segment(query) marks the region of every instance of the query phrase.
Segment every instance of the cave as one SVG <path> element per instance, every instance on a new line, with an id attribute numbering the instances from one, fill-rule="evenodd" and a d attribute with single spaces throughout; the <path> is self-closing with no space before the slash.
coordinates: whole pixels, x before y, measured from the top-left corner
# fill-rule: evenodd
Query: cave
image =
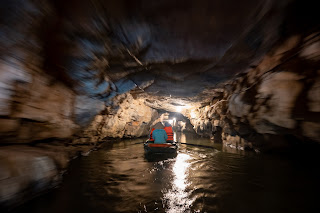
<path id="1" fill-rule="evenodd" d="M 197 185 L 192 193 L 182 190 L 181 185 L 175 185 L 156 191 L 157 187 L 149 188 L 155 194 L 162 192 L 152 205 L 133 189 L 142 198 L 125 207 L 120 201 L 130 199 L 118 192 L 115 197 L 106 196 L 117 203 L 110 207 L 99 204 L 64 210 L 82 212 L 145 212 L 150 211 L 171 212 L 283 212 L 291 205 L 289 212 L 314 211 L 316 202 L 314 192 L 320 189 L 315 169 L 320 149 L 320 16 L 316 1 L 286 0 L 251 0 L 237 1 L 233 0 L 173 1 L 122 0 L 114 1 L 92 0 L 1 0 L 0 8 L 0 210 L 6 212 L 24 212 L 44 208 L 51 209 L 50 205 L 34 204 L 34 209 L 28 207 L 29 203 L 42 203 L 41 199 L 53 193 L 62 196 L 53 189 L 70 190 L 63 186 L 77 178 L 70 170 L 88 159 L 88 163 L 100 159 L 111 168 L 109 155 L 117 159 L 124 168 L 134 168 L 134 159 L 141 159 L 144 165 L 155 166 L 148 172 L 159 171 L 153 178 L 166 174 L 171 177 L 165 167 L 158 168 L 160 162 L 175 170 L 176 164 L 187 165 L 182 176 L 188 174 L 190 185 L 184 183 L 184 187 L 203 182 L 204 186 Z M 158 123 L 171 123 L 177 143 L 182 143 L 177 156 L 167 159 L 148 160 L 141 157 L 142 144 L 149 138 L 152 127 Z M 120 172 L 106 179 L 119 180 L 118 184 L 130 183 L 126 176 L 136 172 L 129 169 L 125 175 Z M 231 173 L 239 179 L 217 175 L 213 171 L 227 171 L 231 168 L 239 168 Z M 130 144 L 134 144 L 134 150 L 141 155 L 131 158 Z M 94 173 L 106 168 L 100 166 L 87 168 Z M 117 153 L 132 160 L 122 164 Z M 221 182 L 216 185 L 205 181 L 213 177 Z M 198 164 L 205 155 L 213 162 Z M 269 207 L 263 197 L 274 197 Z M 113 189 L 113 184 L 103 187 L 106 193 Z M 309 195 L 300 200 L 299 190 Z M 253 192 L 257 192 L 261 199 L 255 202 Z M 306 186 L 291 187 L 300 181 Z M 186 193 L 180 200 L 172 198 Z M 248 203 L 243 199 L 241 195 L 248 195 Z M 245 179 L 247 188 L 240 187 Z M 182 177 L 172 173 L 177 181 Z M 77 182 L 80 188 L 87 183 Z M 201 176 L 205 179 L 192 182 Z M 230 184 L 238 191 L 232 192 Z M 211 171 L 210 175 L 204 174 L 206 170 Z M 106 151 L 105 158 L 99 156 Z M 291 175 L 293 180 L 285 182 Z M 188 143 L 196 148 L 189 149 Z M 238 209 L 230 203 L 238 204 Z M 294 194 L 284 193 L 291 190 Z M 202 148 L 208 150 L 202 154 Z M 52 208 L 52 212 L 61 210 Z"/>

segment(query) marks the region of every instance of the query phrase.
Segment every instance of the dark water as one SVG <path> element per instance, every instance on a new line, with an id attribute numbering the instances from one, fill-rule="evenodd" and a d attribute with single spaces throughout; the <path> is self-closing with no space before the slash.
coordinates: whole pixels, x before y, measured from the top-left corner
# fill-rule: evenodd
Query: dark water
<path id="1" fill-rule="evenodd" d="M 211 149 L 185 145 L 180 146 L 177 156 L 152 157 L 144 156 L 143 144 L 134 144 L 142 140 L 129 140 L 108 144 L 103 149 L 93 152 L 88 156 L 73 161 L 61 187 L 22 206 L 17 212 L 53 213 L 88 212 L 92 213 L 101 212 L 246 212 L 320 212 L 320 188 L 319 163 L 313 158 L 307 158 L 297 155 L 270 155 L 230 150 L 218 144 L 214 144 L 209 140 L 190 135 L 178 135 L 178 141 L 215 146 L 215 149 Z"/>

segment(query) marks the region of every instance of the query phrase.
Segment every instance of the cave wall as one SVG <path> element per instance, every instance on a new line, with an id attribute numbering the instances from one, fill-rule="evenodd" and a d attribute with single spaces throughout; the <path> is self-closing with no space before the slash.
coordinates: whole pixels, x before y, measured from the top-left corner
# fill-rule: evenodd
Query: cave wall
<path id="1" fill-rule="evenodd" d="M 71 136 L 79 126 L 74 122 L 73 117 L 77 106 L 76 101 L 77 97 L 73 91 L 69 88 L 60 83 L 52 83 L 50 77 L 40 72 L 30 71 L 22 67 L 18 62 L 14 64 L 9 64 L 1 60 L 1 76 L 0 80 L 1 84 L 1 104 L 0 135 L 2 139 L 1 143 L 7 142 L 16 143 L 21 143 L 50 138 L 67 138 Z"/>
<path id="2" fill-rule="evenodd" d="M 159 116 L 157 110 L 153 109 L 149 107 L 144 104 L 144 99 L 139 98 L 135 100 L 130 93 L 126 93 L 118 96 L 113 99 L 113 105 L 108 107 L 100 114 L 95 117 L 89 126 L 84 129 L 81 133 L 77 135 L 73 142 L 77 144 L 90 143 L 95 143 L 104 139 L 113 138 L 128 138 L 139 137 L 148 135 L 151 128 L 150 127 L 153 123 Z"/>
<path id="3" fill-rule="evenodd" d="M 118 78 L 111 79 L 108 75 L 108 58 L 121 55 L 125 49 L 120 50 L 121 42 L 111 48 L 108 44 L 108 36 L 97 29 L 96 21 L 81 12 L 79 16 L 77 8 L 64 14 L 58 4 L 54 5 L 53 1 L 31 1 L 27 0 L 9 1 L 1 1 L 0 8 L 1 15 L 0 24 L 0 160 L 0 211 L 21 204 L 42 193 L 59 185 L 63 174 L 72 159 L 80 155 L 87 155 L 96 145 L 96 139 L 102 139 L 106 137 L 132 137 L 145 135 L 151 118 L 156 115 L 155 111 L 143 105 L 141 101 L 133 99 L 127 92 L 136 86 L 133 82 Z M 95 137 L 97 133 L 91 133 L 93 125 L 98 125 L 100 117 L 109 124 L 100 130 L 100 137 Z M 110 134 L 109 127 L 119 134 Z M 123 117 L 113 123 L 107 119 L 117 119 Z M 84 5 L 78 9 L 92 8 Z M 140 130 L 137 125 L 143 126 Z M 82 15 L 87 18 L 82 19 Z"/>
<path id="4" fill-rule="evenodd" d="M 71 160 L 80 155 L 86 155 L 102 141 L 108 138 L 138 137 L 147 135 L 153 120 L 157 118 L 157 111 L 145 105 L 143 99 L 134 99 L 129 93 L 117 94 L 106 101 L 92 97 L 87 94 L 80 94 L 40 70 L 30 70 L 24 67 L 16 61 L 14 65 L 1 60 L 0 79 L 0 92 L 1 96 L 0 113 L 0 135 L 1 139 L 0 156 L 0 209 L 19 205 L 27 200 L 59 185 L 62 175 L 67 168 Z"/>
<path id="5" fill-rule="evenodd" d="M 59 185 L 61 181 L 62 175 L 67 168 L 71 160 L 78 156 L 85 156 L 89 154 L 92 149 L 98 147 L 101 141 L 118 138 L 129 138 L 149 135 L 150 126 L 158 116 L 157 111 L 145 105 L 143 99 L 134 99 L 129 93 L 116 96 L 113 100 L 112 105 L 104 106 L 101 114 L 96 115 L 90 124 L 86 127 L 80 128 L 72 119 L 72 114 L 74 107 L 70 102 L 74 96 L 72 92 L 61 85 L 47 86 L 42 85 L 41 90 L 35 90 L 24 99 L 17 102 L 21 107 L 21 111 L 14 111 L 21 117 L 15 118 L 7 118 L 6 125 L 3 126 L 2 130 L 8 146 L 2 146 L 0 150 L 0 211 L 2 206 L 7 207 L 18 205 L 26 201 L 31 198 Z M 12 120 L 18 122 L 25 122 L 23 116 L 28 116 L 28 123 L 16 123 L 16 129 L 9 129 L 8 120 Z M 82 102 L 81 109 L 91 110 L 95 103 L 87 99 L 87 103 Z M 39 140 L 37 144 L 28 145 L 35 140 Z M 50 138 L 54 136 L 54 140 L 40 140 Z M 71 129 L 75 126 L 77 130 Z M 21 128 L 26 128 L 23 132 Z M 21 143 L 18 145 L 12 145 L 17 143 Z"/>
<path id="6" fill-rule="evenodd" d="M 79 134 L 83 129 L 86 129 L 83 136 L 94 130 L 99 126 L 102 121 L 106 124 L 99 131 L 100 139 L 107 137 L 138 137 L 147 135 L 150 125 L 151 120 L 157 115 L 157 111 L 152 109 L 144 104 L 142 99 L 135 100 L 129 93 L 115 95 L 109 102 L 105 102 L 99 99 L 94 99 L 87 95 L 80 95 L 75 92 L 63 84 L 58 82 L 52 82 L 52 78 L 40 71 L 38 73 L 27 69 L 17 68 L 14 65 L 3 62 L 1 65 L 0 92 L 1 96 L 0 115 L 0 129 L 1 143 L 27 143 L 47 139 L 64 139 L 71 138 L 75 133 Z M 104 115 L 97 115 L 103 111 Z"/>
<path id="7" fill-rule="evenodd" d="M 212 101 L 208 104 L 200 108 L 191 110 L 187 114 L 197 133 L 203 135 L 213 137 L 235 148 L 243 149 L 247 148 L 259 150 L 280 149 L 289 146 L 298 141 L 303 142 L 320 142 L 320 92 L 319 88 L 320 82 L 320 38 L 319 33 L 314 33 L 309 35 L 295 35 L 281 42 L 275 48 L 262 58 L 260 62 L 245 73 L 239 74 L 237 78 L 224 84 L 221 88 L 214 89 L 211 93 Z"/>
<path id="8" fill-rule="evenodd" d="M 43 1 L 20 1 L 14 2 L 5 0 L 1 4 L 1 11 L 0 28 L 1 32 L 0 43 L 0 129 L 1 143 L 26 143 L 48 139 L 64 139 L 71 138 L 74 134 L 78 134 L 92 122 L 98 114 L 110 106 L 115 106 L 115 97 L 124 94 L 137 87 L 133 81 L 122 77 L 128 74 L 118 76 L 116 70 L 110 73 L 110 61 L 117 63 L 128 59 L 133 60 L 134 67 L 136 62 L 130 54 L 134 54 L 142 49 L 145 44 L 139 36 L 145 33 L 139 24 L 131 23 L 129 27 L 134 27 L 138 32 L 128 32 L 114 23 L 116 14 L 109 14 L 112 18 L 108 19 L 104 11 L 106 3 L 98 1 L 80 1 L 75 8 L 75 1 L 66 2 L 49 0 Z M 110 4 L 117 10 L 117 4 Z M 139 85 L 139 89 L 143 89 L 145 85 Z M 133 133 L 123 134 L 133 137 Z M 143 134 L 137 131 L 137 136 Z M 123 9 L 121 5 L 119 10 Z"/>
<path id="9" fill-rule="evenodd" d="M 48 48 L 49 42 L 46 37 L 49 32 L 49 28 L 53 27 L 54 23 L 57 18 L 53 5 L 48 1 L 20 1 L 16 2 L 8 1 L 1 2 L 1 31 L 0 46 L 1 50 L 0 59 L 0 127 L 1 143 L 24 143 L 51 138 L 59 138 L 57 139 L 69 138 L 82 126 L 89 120 L 104 108 L 104 102 L 96 98 L 90 93 L 80 91 L 72 85 L 71 80 L 62 70 L 62 63 L 59 67 L 48 64 L 48 59 L 53 60 L 58 56 L 53 53 L 49 58 Z M 89 83 L 91 79 L 89 79 L 85 82 L 77 82 L 80 83 Z M 96 94 L 98 94 L 98 90 L 93 88 Z M 51 36 L 56 36 L 52 32 Z"/>
<path id="10" fill-rule="evenodd" d="M 1 68 L 0 73 L 0 81 L 1 85 L 0 90 L 1 95 L 0 116 L 0 136 L 3 138 L 2 143 L 24 143 L 51 138 L 59 138 L 57 139 L 69 138 L 75 133 L 90 123 L 94 117 L 102 111 L 108 104 L 102 99 L 94 97 L 87 93 L 79 93 L 45 73 L 44 69 L 30 69 L 26 67 L 18 60 L 8 61 L 0 60 L 0 64 Z M 118 94 L 114 94 L 109 101 L 117 95 Z"/>

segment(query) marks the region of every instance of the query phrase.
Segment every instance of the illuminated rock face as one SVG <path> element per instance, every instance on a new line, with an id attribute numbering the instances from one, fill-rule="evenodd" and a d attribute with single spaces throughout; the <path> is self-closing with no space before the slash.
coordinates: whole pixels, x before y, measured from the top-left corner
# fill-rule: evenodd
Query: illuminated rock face
<path id="1" fill-rule="evenodd" d="M 63 139 L 71 138 L 75 133 L 91 124 L 85 134 L 88 136 L 88 132 L 93 131 L 101 125 L 101 132 L 95 132 L 94 135 L 100 135 L 96 138 L 102 139 L 105 137 L 138 137 L 147 135 L 149 130 L 150 124 L 157 114 L 157 111 L 145 105 L 143 99 L 133 99 L 130 94 L 115 95 L 109 104 L 97 98 L 78 94 L 59 82 L 50 82 L 51 77 L 47 75 L 28 70 L 19 69 L 2 61 L 1 68 L 1 105 L 0 134 L 3 139 L 0 143 L 26 143 L 50 138 Z M 96 116 L 103 110 L 110 114 Z M 105 122 L 105 124 L 100 124 L 100 121 Z"/>
<path id="2" fill-rule="evenodd" d="M 149 134 L 151 128 L 150 127 L 155 119 L 158 118 L 158 113 L 156 110 L 149 107 L 145 105 L 143 99 L 135 99 L 129 94 L 124 94 L 119 96 L 112 101 L 117 105 L 116 109 L 109 107 L 106 108 L 107 114 L 97 115 L 88 127 L 82 132 L 78 136 L 73 142 L 77 144 L 86 143 L 95 143 L 105 138 L 128 138 L 145 136 Z"/>
<path id="3" fill-rule="evenodd" d="M 0 112 L 1 116 L 0 123 L 1 127 L 0 134 L 2 138 L 2 143 L 21 143 L 35 141 L 50 138 L 57 138 L 61 139 L 70 138 L 82 126 L 88 124 L 96 114 L 106 107 L 104 102 L 100 100 L 77 94 L 65 85 L 59 82 L 53 81 L 52 77 L 40 72 L 29 69 L 25 69 L 19 61 L 15 61 L 10 64 L 6 61 L 0 60 L 1 73 L 0 84 L 1 99 Z"/>
<path id="4" fill-rule="evenodd" d="M 241 149 L 248 148 L 272 149 L 282 147 L 287 147 L 292 143 L 296 143 L 292 139 L 303 141 L 308 141 L 308 140 L 320 142 L 319 95 L 319 63 L 314 63 L 313 58 L 320 53 L 320 48 L 316 51 L 310 51 L 308 56 L 305 51 L 309 46 L 313 47 L 320 37 L 312 37 L 313 43 L 307 38 L 294 37 L 290 38 L 281 45 L 275 48 L 263 58 L 259 64 L 248 72 L 225 85 L 223 90 L 212 90 L 212 94 L 217 94 L 208 105 L 199 109 L 194 109 L 188 112 L 191 122 L 199 133 L 210 136 L 218 136 L 215 134 L 220 134 L 225 143 Z M 297 52 L 303 54 L 298 55 Z"/>
<path id="5" fill-rule="evenodd" d="M 2 142 L 27 142 L 50 138 L 70 138 L 74 132 L 79 126 L 71 120 L 74 112 L 75 96 L 74 92 L 64 85 L 60 83 L 50 83 L 50 77 L 44 74 L 40 75 L 35 72 L 28 72 L 20 68 L 18 63 L 10 65 L 1 60 L 1 76 L 0 80 L 1 84 L 1 107 L 0 111 L 2 118 L 0 122 L 1 127 L 0 134 L 3 138 Z"/>

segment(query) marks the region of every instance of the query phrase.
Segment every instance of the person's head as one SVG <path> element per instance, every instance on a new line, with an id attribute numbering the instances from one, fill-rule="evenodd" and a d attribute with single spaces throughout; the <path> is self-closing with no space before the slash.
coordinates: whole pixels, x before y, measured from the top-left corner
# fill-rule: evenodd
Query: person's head
<path id="1" fill-rule="evenodd" d="M 171 124 L 169 122 L 165 122 L 165 127 L 171 127 Z"/>
<path id="2" fill-rule="evenodd" d="M 156 123 L 153 127 L 155 129 L 164 129 L 164 127 L 162 123 L 160 122 Z"/>

